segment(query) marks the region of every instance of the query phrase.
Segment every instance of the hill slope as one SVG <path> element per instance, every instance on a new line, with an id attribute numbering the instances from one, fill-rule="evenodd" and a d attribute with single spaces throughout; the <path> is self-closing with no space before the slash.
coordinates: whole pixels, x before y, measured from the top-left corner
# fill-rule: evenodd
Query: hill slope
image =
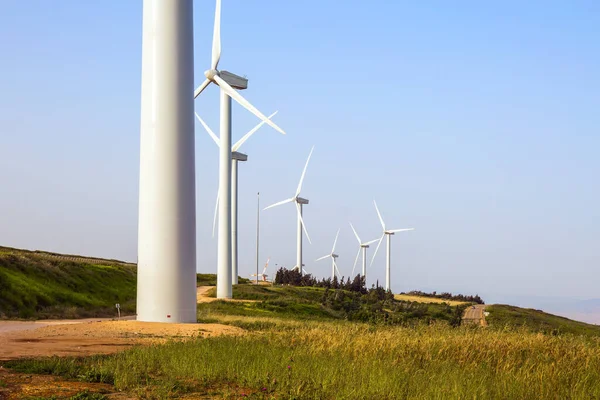
<path id="1" fill-rule="evenodd" d="M 112 316 L 116 315 L 115 304 L 120 303 L 123 314 L 131 314 L 135 312 L 136 287 L 136 266 L 115 260 L 108 260 L 0 247 L 0 318 L 70 318 Z"/>
<path id="2" fill-rule="evenodd" d="M 507 305 L 488 305 L 485 310 L 490 313 L 486 318 L 490 326 L 495 327 L 514 326 L 523 326 L 533 331 L 554 334 L 568 333 L 578 335 L 600 336 L 600 326 L 593 325 L 546 313 L 540 310 L 528 309 Z"/>

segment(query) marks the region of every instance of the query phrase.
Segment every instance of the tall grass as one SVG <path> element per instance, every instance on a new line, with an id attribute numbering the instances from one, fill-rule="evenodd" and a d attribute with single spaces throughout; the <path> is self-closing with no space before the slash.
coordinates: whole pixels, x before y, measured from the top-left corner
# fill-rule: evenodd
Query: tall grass
<path id="1" fill-rule="evenodd" d="M 450 398 L 543 399 L 600 398 L 600 340 L 569 335 L 555 336 L 531 333 L 525 330 L 501 330 L 470 328 L 453 328 L 440 324 L 412 328 L 375 326 L 345 322 L 311 322 L 288 329 L 273 329 L 240 337 L 220 337 L 170 343 L 154 347 L 138 347 L 113 356 L 82 359 L 53 359 L 13 363 L 12 367 L 31 372 L 50 372 L 113 383 L 118 390 L 138 391 L 148 386 L 167 390 L 169 395 L 193 392 L 237 398 L 243 393 L 250 393 L 259 398 L 346 399 L 445 399 Z"/>

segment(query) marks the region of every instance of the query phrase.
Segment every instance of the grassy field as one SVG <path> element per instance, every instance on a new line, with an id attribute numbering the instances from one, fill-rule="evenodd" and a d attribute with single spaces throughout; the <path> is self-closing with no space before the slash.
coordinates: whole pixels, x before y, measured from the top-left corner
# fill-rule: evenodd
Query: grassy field
<path id="1" fill-rule="evenodd" d="M 197 286 L 216 286 L 217 282 L 217 278 L 216 274 L 206 274 L 198 273 L 197 276 Z M 238 283 L 242 284 L 251 282 L 250 281 L 250 280 L 246 278 L 238 277 Z"/>
<path id="2" fill-rule="evenodd" d="M 576 335 L 583 335 L 600 337 L 600 326 L 585 323 L 546 313 L 540 310 L 526 309 L 508 305 L 491 305 L 486 307 L 486 311 L 490 313 L 486 319 L 491 326 L 501 328 L 505 326 L 514 327 L 522 327 L 531 331 L 549 334 L 559 334 L 568 333 Z"/>
<path id="3" fill-rule="evenodd" d="M 107 383 L 129 395 L 147 399 L 181 398 L 192 394 L 209 398 L 302 399 L 462 399 L 466 398 L 499 399 L 582 399 L 600 398 L 600 338 L 591 331 L 534 332 L 531 327 L 498 323 L 499 319 L 489 328 L 470 326 L 453 327 L 443 319 L 422 318 L 411 324 L 394 325 L 349 321 L 324 307 L 315 306 L 323 297 L 325 290 L 316 288 L 270 287 L 239 285 L 234 288 L 234 297 L 254 301 L 242 302 L 217 301 L 198 305 L 198 321 L 225 323 L 241 327 L 247 331 L 246 335 L 233 337 L 196 338 L 186 341 L 177 340 L 151 347 L 136 347 L 114 355 L 82 358 L 52 358 L 7 362 L 3 365 L 16 372 L 57 375 L 68 379 Z M 437 304 L 421 305 L 431 307 L 449 307 Z"/>
<path id="4" fill-rule="evenodd" d="M 55 358 L 9 362 L 5 366 L 21 372 L 59 375 L 71 379 L 110 383 L 118 390 L 147 398 L 174 398 L 190 393 L 218 398 L 240 398 L 244 395 L 259 399 L 449 399 L 457 398 L 506 399 L 586 399 L 600 397 L 600 341 L 584 336 L 535 334 L 525 329 L 510 329 L 452 328 L 445 324 L 420 325 L 414 327 L 380 326 L 342 321 L 302 321 L 236 316 L 248 324 L 263 322 L 263 329 L 240 337 L 222 337 L 172 342 L 159 346 L 133 348 L 117 355 L 83 358 Z"/>
<path id="5" fill-rule="evenodd" d="M 136 270 L 134 265 L 123 263 L 113 260 L 87 259 L 91 262 L 85 262 L 85 258 L 77 256 L 62 256 L 49 253 L 0 248 L 0 318 L 72 318 L 110 316 L 116 316 L 115 304 L 120 302 L 122 312 L 126 314 L 135 313 L 136 279 Z M 70 259 L 75 259 L 83 261 L 70 261 Z"/>

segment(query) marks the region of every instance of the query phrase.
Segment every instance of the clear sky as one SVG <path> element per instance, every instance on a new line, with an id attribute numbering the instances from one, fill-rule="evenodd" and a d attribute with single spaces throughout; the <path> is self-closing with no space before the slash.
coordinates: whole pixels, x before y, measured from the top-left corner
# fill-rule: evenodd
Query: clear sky
<path id="1" fill-rule="evenodd" d="M 513 302 L 528 296 L 597 298 L 600 279 L 600 3 L 593 1 L 416 2 L 380 0 L 360 1 L 223 0 L 223 52 L 219 68 L 249 77 L 249 89 L 243 94 L 266 114 L 278 109 L 277 123 L 289 133 L 285 138 L 267 126 L 244 145 L 250 161 L 240 166 L 240 274 L 247 277 L 254 269 L 256 192 L 260 191 L 263 206 L 292 196 L 311 145 L 316 145 L 301 195 L 310 199 L 304 218 L 314 244 L 305 246 L 306 270 L 320 276 L 329 274 L 330 263 L 312 261 L 329 252 L 337 229 L 342 228 L 337 250 L 341 272 L 348 276 L 358 247 L 347 222 L 352 221 L 365 241 L 381 233 L 372 199 L 376 199 L 389 228 L 416 227 L 393 238 L 392 287 L 396 292 L 414 289 L 475 293 L 491 301 Z M 0 17 L 0 245 L 136 260 L 141 60 L 142 1 L 11 0 L 3 2 Z M 216 272 L 216 241 L 211 238 L 213 210 L 217 186 L 217 148 L 200 125 L 196 124 L 198 272 Z M 290 204 L 262 213 L 261 266 L 271 256 L 270 272 L 276 265 L 295 265 L 295 208 Z M 214 0 L 194 1 L 196 82 L 201 83 L 210 60 Z M 218 90 L 213 86 L 196 101 L 196 109 L 216 131 L 218 119 Z M 235 104 L 233 111 L 234 141 L 255 125 L 256 118 Z M 369 283 L 384 282 L 384 247 L 369 272 Z"/>

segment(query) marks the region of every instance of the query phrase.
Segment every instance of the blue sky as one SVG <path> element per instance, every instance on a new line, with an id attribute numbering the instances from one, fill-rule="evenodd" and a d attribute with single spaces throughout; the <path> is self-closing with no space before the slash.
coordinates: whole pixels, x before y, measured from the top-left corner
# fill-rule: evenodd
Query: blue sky
<path id="1" fill-rule="evenodd" d="M 300 2 L 223 0 L 223 53 L 219 67 L 250 78 L 244 95 L 265 113 L 280 110 L 276 120 L 289 134 L 284 137 L 265 127 L 242 147 L 250 161 L 240 166 L 240 262 L 242 276 L 253 271 L 256 191 L 264 205 L 292 196 L 311 145 L 316 145 L 302 194 L 312 202 L 305 208 L 305 221 L 314 244 L 305 246 L 306 269 L 318 275 L 330 274 L 329 262 L 312 262 L 330 250 L 337 229 L 342 227 L 338 247 L 340 270 L 349 275 L 357 247 L 347 221 L 353 221 L 363 239 L 376 238 L 380 229 L 372 202 L 375 198 L 389 227 L 416 227 L 415 231 L 393 237 L 393 290 L 416 289 L 476 293 L 491 301 L 514 302 L 525 297 L 599 298 L 600 174 L 600 4 L 592 1 L 509 1 L 487 4 L 476 2 L 304 1 Z M 0 65 L 0 245 L 136 260 L 141 56 L 141 1 L 7 1 L 0 16 L 0 44 L 3 56 Z M 217 149 L 200 125 L 196 125 L 198 271 L 216 272 L 216 241 L 211 238 L 213 205 L 217 187 Z M 293 265 L 295 257 L 295 212 L 290 205 L 262 213 L 261 265 L 271 255 L 271 265 Z M 200 83 L 209 64 L 214 6 L 213 0 L 194 1 L 196 83 Z M 196 101 L 196 110 L 217 130 L 218 92 L 213 86 Z M 234 104 L 234 141 L 257 123 L 256 118 Z M 384 280 L 383 247 L 369 273 L 369 282 Z"/>

